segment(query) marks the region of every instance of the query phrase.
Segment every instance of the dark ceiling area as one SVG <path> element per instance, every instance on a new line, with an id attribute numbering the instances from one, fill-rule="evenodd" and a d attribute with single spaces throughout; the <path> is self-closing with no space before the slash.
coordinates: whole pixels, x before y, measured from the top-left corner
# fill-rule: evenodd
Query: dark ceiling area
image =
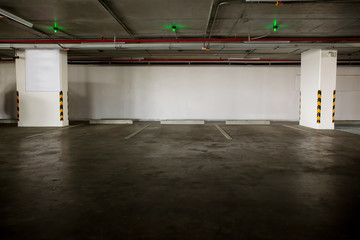
<path id="1" fill-rule="evenodd" d="M 303 51 L 316 48 L 338 50 L 338 63 L 360 63 L 360 1 L 280 1 L 230 0 L 226 1 L 216 0 L 45 0 L 0 0 L 0 57 L 2 61 L 11 61 L 15 56 L 16 49 L 35 48 L 61 48 L 67 50 L 70 63 L 114 62 L 121 63 L 191 62 L 226 63 L 230 62 L 243 63 L 299 63 Z"/>

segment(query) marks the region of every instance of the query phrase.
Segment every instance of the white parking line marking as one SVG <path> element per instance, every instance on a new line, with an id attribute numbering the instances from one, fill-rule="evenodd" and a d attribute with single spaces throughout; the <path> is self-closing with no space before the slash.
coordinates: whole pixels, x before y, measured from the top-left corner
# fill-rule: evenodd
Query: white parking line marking
<path id="1" fill-rule="evenodd" d="M 25 137 L 26 138 L 31 138 L 44 135 L 46 134 L 50 134 L 56 132 L 66 129 L 72 128 L 80 126 L 82 126 L 85 124 L 79 124 L 77 125 L 69 126 L 60 128 L 56 130 L 48 132 L 45 132 L 29 136 Z"/>
<path id="2" fill-rule="evenodd" d="M 295 127 L 287 125 L 282 125 L 282 126 L 297 130 L 305 132 L 312 134 L 318 135 L 321 136 L 331 137 L 323 134 L 322 134 L 314 132 L 308 131 L 304 129 L 302 129 Z"/>
<path id="3" fill-rule="evenodd" d="M 152 124 L 150 123 L 141 128 L 129 135 L 125 137 L 125 139 L 129 139 L 135 136 L 145 129 L 146 128 Z"/>
<path id="4" fill-rule="evenodd" d="M 226 139 L 230 140 L 233 138 L 227 133 L 226 132 L 226 131 L 221 128 L 221 127 L 216 124 L 214 126 L 221 132 Z"/>

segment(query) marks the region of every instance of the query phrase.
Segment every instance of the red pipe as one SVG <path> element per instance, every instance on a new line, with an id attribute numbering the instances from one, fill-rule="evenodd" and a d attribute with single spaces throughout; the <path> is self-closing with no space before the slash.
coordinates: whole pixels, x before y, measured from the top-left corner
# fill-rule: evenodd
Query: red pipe
<path id="1" fill-rule="evenodd" d="M 118 39 L 114 40 L 106 39 L 86 39 L 80 40 L 82 39 L 72 40 L 67 39 L 49 40 L 14 40 L 0 39 L 0 43 L 44 43 L 64 43 L 62 44 L 71 43 L 114 43 L 112 42 L 120 43 L 124 42 L 126 43 L 130 43 L 134 42 L 138 43 L 155 42 L 246 42 L 250 41 L 246 38 L 233 38 L 219 39 L 213 38 L 211 39 Z M 265 42 L 269 41 L 290 42 L 360 42 L 360 38 L 291 38 L 271 39 L 268 38 L 264 39 L 254 39 L 250 42 Z"/>
<path id="2" fill-rule="evenodd" d="M 13 62 L 16 60 L 14 59 L 0 59 L 1 62 Z"/>
<path id="3" fill-rule="evenodd" d="M 301 60 L 291 59 L 233 59 L 227 60 L 229 59 L 102 59 L 96 60 L 92 59 L 88 60 L 74 59 L 75 60 L 70 60 L 68 61 L 69 63 L 74 62 L 95 62 L 93 63 L 100 62 L 293 62 L 298 63 L 296 62 L 301 62 Z M 360 61 L 360 59 L 345 60 L 339 59 L 336 61 L 341 62 L 355 62 Z"/>
<path id="4" fill-rule="evenodd" d="M 69 60 L 69 62 L 300 62 L 300 60 L 290 60 L 270 59 L 230 59 L 232 60 L 224 59 L 110 59 L 90 60 L 83 60 L 77 59 L 75 60 Z"/>
<path id="5" fill-rule="evenodd" d="M 125 60 L 127 59 L 120 59 L 96 60 L 90 59 L 92 60 L 82 60 L 77 59 L 73 60 L 68 60 L 69 63 L 74 62 L 301 62 L 301 60 L 287 59 L 289 60 L 273 59 L 233 59 L 229 60 L 225 59 L 131 59 Z M 339 59 L 336 61 L 341 62 L 359 62 L 360 60 L 360 59 L 353 59 L 349 60 Z M 0 59 L 0 62 L 13 62 L 16 60 L 14 59 Z"/>

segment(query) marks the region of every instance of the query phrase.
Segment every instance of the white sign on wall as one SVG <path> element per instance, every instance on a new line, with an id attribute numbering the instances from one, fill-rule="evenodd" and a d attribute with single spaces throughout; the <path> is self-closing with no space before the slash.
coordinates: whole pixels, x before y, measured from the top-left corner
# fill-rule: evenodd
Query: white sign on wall
<path id="1" fill-rule="evenodd" d="M 60 92 L 60 50 L 48 50 L 40 49 L 42 50 L 32 49 L 26 49 L 25 52 L 26 90 L 28 92 Z"/>

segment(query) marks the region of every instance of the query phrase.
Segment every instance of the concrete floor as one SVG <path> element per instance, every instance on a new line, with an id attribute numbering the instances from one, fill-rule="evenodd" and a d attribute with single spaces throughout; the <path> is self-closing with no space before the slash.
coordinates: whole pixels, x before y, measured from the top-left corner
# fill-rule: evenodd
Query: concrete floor
<path id="1" fill-rule="evenodd" d="M 245 126 L 228 126 L 219 124 L 233 139 L 228 141 L 211 122 L 205 125 L 162 125 L 154 122 L 137 135 L 129 139 L 123 138 L 149 123 L 139 122 L 132 125 L 79 125 L 68 128 L 18 128 L 7 125 L 0 125 L 0 239 L 7 239 L 277 239 L 360 239 L 360 135 L 339 131 L 317 131 L 293 125 Z"/>
<path id="2" fill-rule="evenodd" d="M 344 124 L 340 125 L 340 124 L 336 126 L 336 130 L 338 130 L 352 133 L 357 134 L 359 134 L 360 136 L 360 125 L 348 125 Z"/>

